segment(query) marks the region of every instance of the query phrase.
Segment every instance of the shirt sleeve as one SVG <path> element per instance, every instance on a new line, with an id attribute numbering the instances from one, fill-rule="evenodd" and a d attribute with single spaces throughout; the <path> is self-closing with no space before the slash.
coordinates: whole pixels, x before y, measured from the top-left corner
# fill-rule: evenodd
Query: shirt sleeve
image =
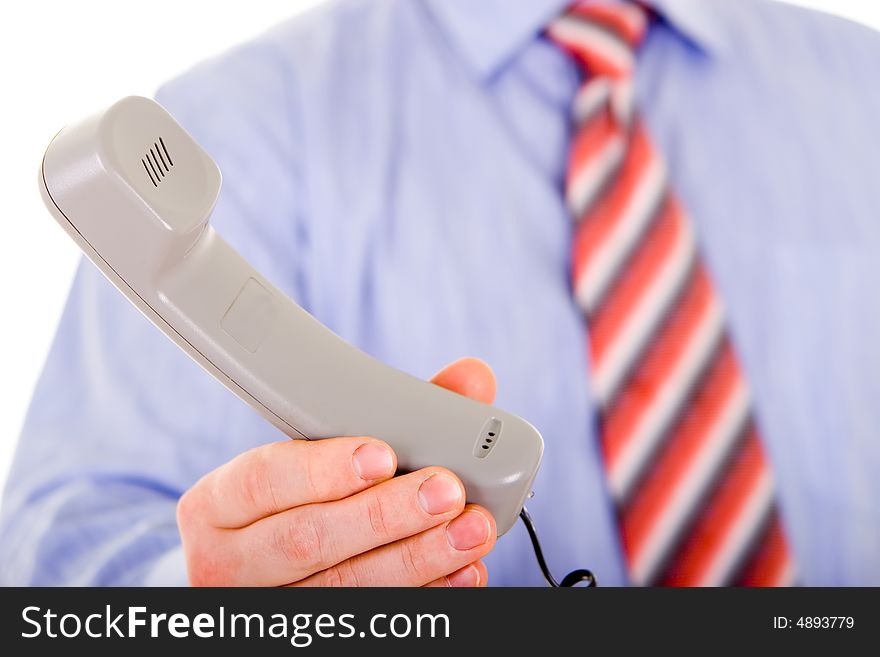
<path id="1" fill-rule="evenodd" d="M 62 318 L 28 413 L 5 492 L 0 525 L 0 583 L 32 585 L 175 585 L 187 583 L 175 517 L 177 498 L 201 476 L 247 448 L 284 437 L 183 354 L 115 290 L 89 262 L 83 261 L 78 269 Z M 308 305 L 300 262 L 307 246 L 303 203 L 302 151 L 293 75 L 272 38 L 262 38 L 198 66 L 162 88 L 156 97 L 217 161 L 224 175 L 223 189 L 212 219 L 215 228 L 263 274 L 303 305 Z"/>

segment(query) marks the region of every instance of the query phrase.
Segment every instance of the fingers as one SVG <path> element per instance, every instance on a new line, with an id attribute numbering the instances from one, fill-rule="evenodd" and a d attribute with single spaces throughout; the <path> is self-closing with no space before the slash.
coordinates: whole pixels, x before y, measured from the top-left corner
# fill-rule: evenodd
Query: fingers
<path id="1" fill-rule="evenodd" d="M 442 468 L 432 467 L 401 476 L 368 489 L 345 499 L 323 504 L 304 506 L 265 518 L 236 533 L 236 577 L 253 585 L 278 585 L 296 581 L 380 546 L 411 536 L 452 519 L 460 513 L 465 503 L 464 487 L 456 476 Z M 466 563 L 462 562 L 437 574 L 445 574 Z"/>
<path id="2" fill-rule="evenodd" d="M 459 570 L 481 558 L 493 548 L 496 537 L 495 519 L 486 510 L 475 505 L 468 505 L 460 515 L 454 519 L 409 538 L 386 545 L 344 561 L 295 584 L 305 586 L 424 586 Z M 470 572 L 461 573 L 461 582 L 474 575 Z M 479 573 L 484 578 L 485 569 L 478 569 Z"/>
<path id="3" fill-rule="evenodd" d="M 494 546 L 496 526 L 488 511 L 474 507 L 462 514 L 466 496 L 461 482 L 452 473 L 441 468 L 428 468 L 392 480 L 398 460 L 389 445 L 369 437 L 346 437 L 311 442 L 302 440 L 277 442 L 250 450 L 205 476 L 183 495 L 178 505 L 178 521 L 191 584 L 278 585 L 305 579 L 312 583 L 364 583 L 370 585 L 485 585 L 485 568 L 478 560 Z M 446 367 L 433 378 L 435 384 L 483 403 L 492 403 L 495 395 L 495 378 L 489 366 L 475 358 L 464 358 Z"/>
<path id="4" fill-rule="evenodd" d="M 486 587 L 488 584 L 488 573 L 485 564 L 480 560 L 445 576 L 439 578 L 425 585 L 425 587 Z"/>
<path id="5" fill-rule="evenodd" d="M 475 400 L 488 404 L 494 401 L 496 393 L 496 382 L 494 374 L 488 364 L 479 359 L 470 357 L 460 359 L 445 367 L 436 374 L 430 381 L 434 384 Z"/>
<path id="6" fill-rule="evenodd" d="M 344 437 L 317 441 L 293 440 L 273 443 L 249 450 L 205 476 L 181 498 L 178 512 L 192 521 L 222 528 L 237 528 L 246 526 L 260 519 L 301 505 L 342 499 L 392 477 L 397 466 L 396 457 L 388 444 L 368 437 Z"/>

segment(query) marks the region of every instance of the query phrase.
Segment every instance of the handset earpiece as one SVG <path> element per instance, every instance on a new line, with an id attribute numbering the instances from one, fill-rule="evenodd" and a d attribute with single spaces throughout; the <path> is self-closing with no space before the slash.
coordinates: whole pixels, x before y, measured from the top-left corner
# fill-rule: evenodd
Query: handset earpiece
<path id="1" fill-rule="evenodd" d="M 496 518 L 499 535 L 514 524 L 528 495 L 542 457 L 543 441 L 537 430 L 525 420 L 503 410 L 455 394 L 379 362 L 332 333 L 259 274 L 212 229 L 208 220 L 220 190 L 221 175 L 214 161 L 157 102 L 129 96 L 97 115 L 63 129 L 47 148 L 41 171 L 41 188 L 47 207 L 83 251 L 132 303 L 200 365 L 290 437 L 314 439 L 351 435 L 373 435 L 386 441 L 396 450 L 400 469 L 411 470 L 434 465 L 448 467 L 464 481 L 469 501 L 485 506 Z"/>
<path id="2" fill-rule="evenodd" d="M 61 210 L 67 218 L 61 224 L 68 231 L 74 230 L 106 264 L 123 272 L 130 285 L 144 286 L 159 273 L 183 258 L 204 232 L 221 187 L 221 174 L 215 163 L 176 121 L 155 102 L 145 98 L 133 96 L 119 101 L 105 111 L 63 129 L 52 142 L 45 155 L 41 172 L 41 188 L 50 210 Z"/>

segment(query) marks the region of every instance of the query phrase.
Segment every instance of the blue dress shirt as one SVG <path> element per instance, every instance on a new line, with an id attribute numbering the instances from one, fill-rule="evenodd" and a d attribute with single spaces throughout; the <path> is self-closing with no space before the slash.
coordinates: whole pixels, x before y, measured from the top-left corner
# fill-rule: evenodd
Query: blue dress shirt
<path id="1" fill-rule="evenodd" d="M 488 360 L 499 377 L 498 405 L 531 420 L 546 437 L 545 457 L 530 505 L 555 573 L 590 566 L 604 585 L 626 583 L 620 547 L 597 444 L 584 323 L 572 300 L 569 279 L 571 224 L 561 193 L 570 130 L 569 109 L 579 80 L 575 64 L 541 36 L 542 28 L 565 4 L 558 0 L 350 0 L 328 4 L 189 71 L 160 90 L 157 97 L 221 165 L 225 184 L 213 219 L 218 230 L 263 273 L 334 331 L 380 359 L 424 378 L 463 354 Z M 655 0 L 658 15 L 637 59 L 637 94 L 642 111 L 670 169 L 672 181 L 695 220 L 700 246 L 728 309 L 732 336 L 750 383 L 801 580 L 808 584 L 880 584 L 880 301 L 873 285 L 880 283 L 880 37 L 862 26 L 780 4 L 751 0 Z M 88 262 L 80 267 L 23 431 L 0 518 L 0 582 L 33 584 L 173 584 L 187 581 L 174 517 L 176 500 L 198 477 L 252 446 L 279 439 L 281 435 L 198 367 L 137 312 Z M 542 584 L 524 529 L 516 525 L 487 559 L 492 584 Z"/>

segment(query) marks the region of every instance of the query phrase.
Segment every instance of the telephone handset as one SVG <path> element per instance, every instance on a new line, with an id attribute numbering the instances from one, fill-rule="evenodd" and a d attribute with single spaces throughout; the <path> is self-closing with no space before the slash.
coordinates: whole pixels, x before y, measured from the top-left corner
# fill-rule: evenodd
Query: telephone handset
<path id="1" fill-rule="evenodd" d="M 395 450 L 401 470 L 440 465 L 454 471 L 464 483 L 469 501 L 485 506 L 494 516 L 501 535 L 517 521 L 542 459 L 543 440 L 532 424 L 499 408 L 473 401 L 383 364 L 335 335 L 265 279 L 215 232 L 208 221 L 221 187 L 221 173 L 211 158 L 159 103 L 132 95 L 89 118 L 64 128 L 49 145 L 43 160 L 40 180 L 44 201 L 54 217 L 90 259 L 139 310 L 200 365 L 291 438 L 317 439 L 350 435 L 371 435 L 386 441 Z"/>

